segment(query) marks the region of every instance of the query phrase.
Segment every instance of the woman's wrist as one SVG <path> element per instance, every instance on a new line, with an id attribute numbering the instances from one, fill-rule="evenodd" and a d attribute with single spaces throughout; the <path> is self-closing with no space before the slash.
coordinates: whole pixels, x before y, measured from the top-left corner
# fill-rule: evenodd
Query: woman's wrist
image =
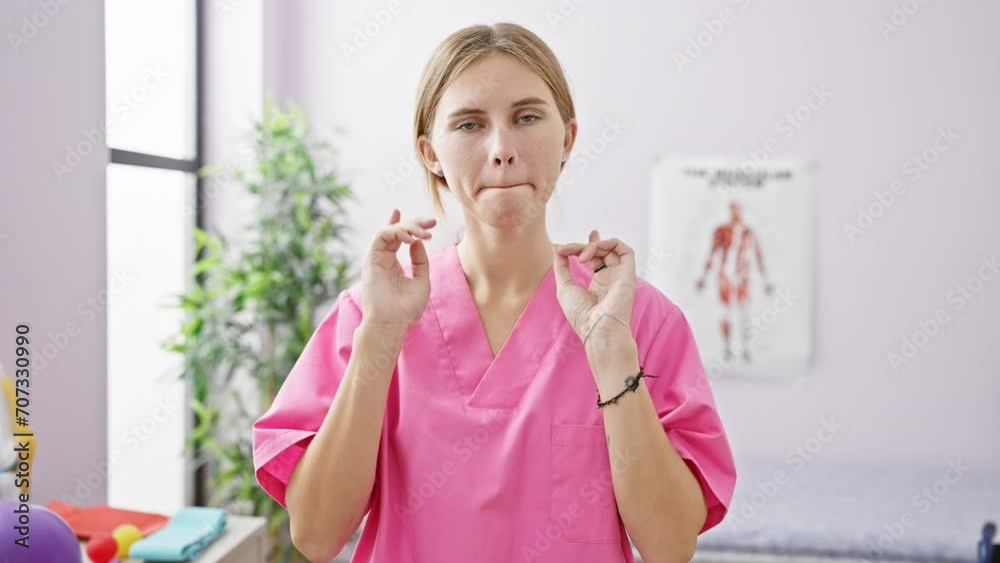
<path id="1" fill-rule="evenodd" d="M 381 348 L 392 348 L 396 347 L 401 348 L 410 327 L 408 323 L 384 322 L 373 321 L 364 318 L 358 327 L 356 337 L 364 340 L 377 342 Z"/>
<path id="2" fill-rule="evenodd" d="M 587 332 L 583 335 L 585 349 L 589 357 L 592 352 L 603 352 L 611 348 L 619 348 L 625 346 L 630 342 L 634 343 L 630 327 L 625 325 L 625 321 L 608 314 L 596 315 L 596 317 Z"/>
<path id="3" fill-rule="evenodd" d="M 598 392 L 598 396 L 603 400 L 613 397 L 623 389 L 625 385 L 626 377 L 638 375 L 640 366 L 634 342 L 631 346 L 624 344 L 609 346 L 603 355 L 591 357 L 590 363 Z"/>
<path id="4" fill-rule="evenodd" d="M 618 370 L 633 365 L 638 366 L 638 356 L 637 345 L 629 329 L 612 321 L 603 326 L 595 328 L 590 335 L 585 344 L 585 352 L 596 377 L 601 377 L 601 372 Z"/>

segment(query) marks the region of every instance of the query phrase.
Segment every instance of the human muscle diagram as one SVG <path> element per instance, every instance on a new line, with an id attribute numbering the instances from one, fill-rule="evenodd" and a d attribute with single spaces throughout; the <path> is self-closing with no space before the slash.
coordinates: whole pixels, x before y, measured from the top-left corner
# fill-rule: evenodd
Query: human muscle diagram
<path id="1" fill-rule="evenodd" d="M 670 157 L 659 160 L 652 171 L 649 256 L 669 256 L 640 267 L 638 273 L 676 302 L 690 322 L 698 342 L 703 364 L 710 378 L 724 375 L 736 377 L 787 378 L 803 372 L 810 365 L 812 349 L 813 233 L 814 220 L 812 179 L 815 163 L 797 160 L 762 163 L 743 159 Z"/>

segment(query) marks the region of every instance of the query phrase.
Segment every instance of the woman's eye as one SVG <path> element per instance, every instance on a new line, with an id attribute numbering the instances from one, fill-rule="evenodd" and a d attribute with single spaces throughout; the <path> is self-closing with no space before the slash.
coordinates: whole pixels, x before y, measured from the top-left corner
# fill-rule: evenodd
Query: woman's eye
<path id="1" fill-rule="evenodd" d="M 523 123 L 528 124 L 533 123 L 541 118 L 540 116 L 532 114 L 526 114 L 517 118 Z M 479 125 L 474 122 L 463 122 L 457 126 L 457 130 L 467 131 L 471 131 Z"/>

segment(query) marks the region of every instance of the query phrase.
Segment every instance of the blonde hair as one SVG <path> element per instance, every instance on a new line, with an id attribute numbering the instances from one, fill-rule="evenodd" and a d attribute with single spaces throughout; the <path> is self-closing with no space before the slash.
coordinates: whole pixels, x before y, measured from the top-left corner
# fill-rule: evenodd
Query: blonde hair
<path id="1" fill-rule="evenodd" d="M 570 90 L 561 65 L 549 47 L 536 35 L 524 27 L 513 23 L 498 23 L 491 25 L 474 25 L 456 31 L 443 40 L 435 50 L 425 67 L 418 86 L 414 124 L 414 143 L 423 135 L 430 136 L 430 132 L 440 100 L 445 90 L 464 69 L 478 60 L 493 54 L 502 54 L 512 57 L 542 78 L 549 88 L 564 124 L 575 117 L 575 110 Z M 435 174 L 424 165 L 424 173 L 434 205 L 438 212 L 445 216 L 440 193 L 442 187 L 448 188 L 446 178 Z M 560 169 L 566 165 L 562 162 Z"/>

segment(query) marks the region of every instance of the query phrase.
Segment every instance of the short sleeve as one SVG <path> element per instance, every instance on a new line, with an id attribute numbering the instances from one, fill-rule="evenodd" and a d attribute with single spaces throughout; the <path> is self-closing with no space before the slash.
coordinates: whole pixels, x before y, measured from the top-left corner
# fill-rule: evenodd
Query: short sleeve
<path id="1" fill-rule="evenodd" d="M 726 514 L 731 503 L 736 480 L 735 463 L 691 329 L 683 312 L 674 303 L 669 303 L 669 309 L 659 327 L 652 326 L 653 334 L 646 347 L 642 364 L 644 371 L 658 377 L 645 380 L 665 432 L 674 448 L 685 461 L 699 482 L 706 502 L 707 516 L 700 534 L 720 523 Z"/>
<path id="2" fill-rule="evenodd" d="M 362 313 L 346 289 L 340 294 L 330 310 L 314 331 L 267 411 L 253 424 L 252 437 L 254 467 L 257 480 L 261 487 L 282 506 L 287 508 L 285 495 L 290 475 L 323 422 L 346 370 L 352 350 L 354 331 L 361 324 Z M 372 505 L 374 490 L 368 508 Z"/>

